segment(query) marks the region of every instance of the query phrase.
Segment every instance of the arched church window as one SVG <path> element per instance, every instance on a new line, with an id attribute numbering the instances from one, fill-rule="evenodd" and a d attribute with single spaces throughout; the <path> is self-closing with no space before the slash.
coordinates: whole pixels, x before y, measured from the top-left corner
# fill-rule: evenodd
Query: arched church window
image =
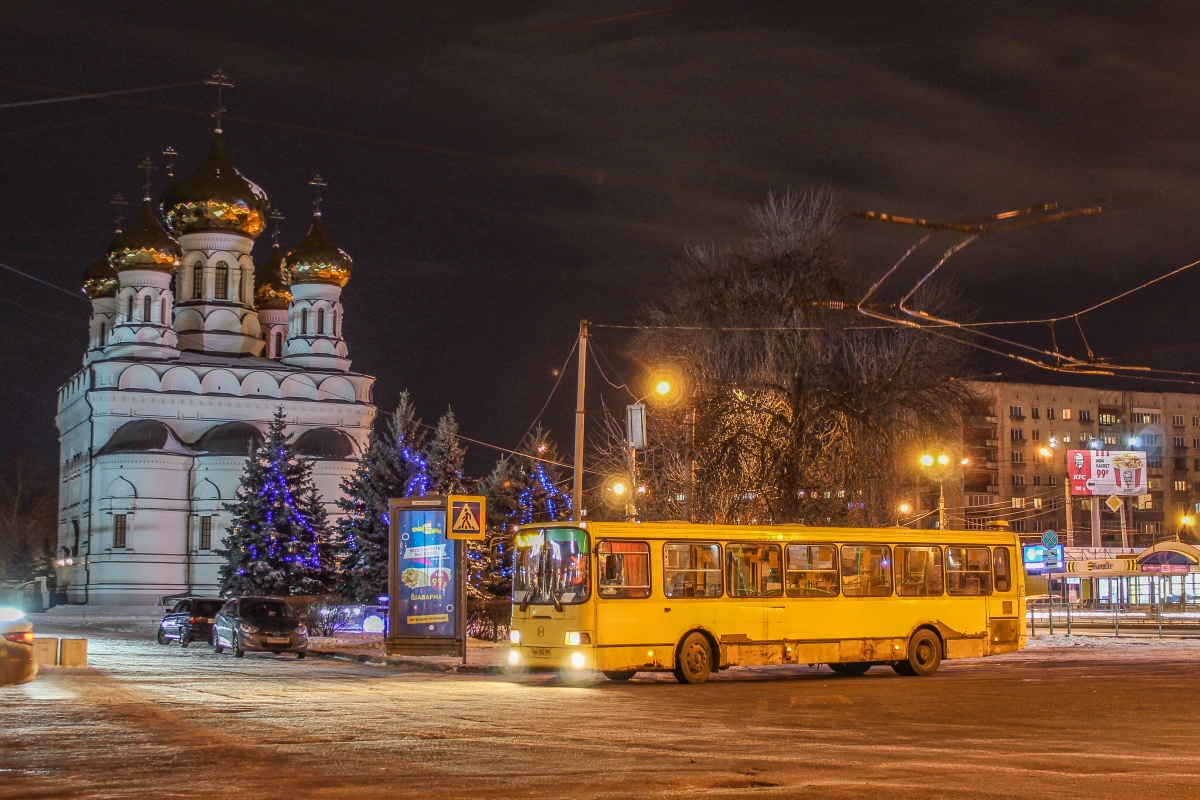
<path id="1" fill-rule="evenodd" d="M 317 314 L 317 335 L 324 335 L 325 331 L 325 313 L 323 309 L 318 309 Z"/>
<path id="2" fill-rule="evenodd" d="M 308 317 L 309 315 L 307 310 L 301 310 L 300 327 L 300 331 L 301 335 L 306 335 L 308 331 Z"/>
<path id="3" fill-rule="evenodd" d="M 273 357 L 281 357 L 283 348 L 283 332 L 277 331 L 274 339 L 275 343 Z"/>
<path id="4" fill-rule="evenodd" d="M 331 335 L 339 338 L 341 334 L 338 327 L 339 317 L 337 309 L 335 308 L 332 313 Z"/>
<path id="5" fill-rule="evenodd" d="M 143 305 L 143 321 L 147 323 L 151 321 L 152 307 L 152 300 L 148 295 L 144 298 Z"/>
<path id="6" fill-rule="evenodd" d="M 224 262 L 218 262 L 215 273 L 215 299 L 227 299 L 228 295 L 228 265 Z"/>
<path id="7" fill-rule="evenodd" d="M 130 294 L 127 299 L 127 303 L 126 318 L 131 321 L 133 319 L 134 309 L 134 302 L 135 298 L 133 294 Z"/>
<path id="8" fill-rule="evenodd" d="M 103 346 L 105 342 L 105 337 L 106 333 L 105 324 L 101 323 L 99 327 L 99 336 L 98 340 L 99 344 Z"/>
<path id="9" fill-rule="evenodd" d="M 203 289 L 203 266 L 202 262 L 196 262 L 193 267 L 192 278 L 193 278 L 192 287 L 192 298 L 197 300 L 202 299 Z"/>
<path id="10" fill-rule="evenodd" d="M 168 324 L 168 320 L 167 301 L 165 297 L 161 300 L 160 319 L 160 324 L 164 325 Z"/>

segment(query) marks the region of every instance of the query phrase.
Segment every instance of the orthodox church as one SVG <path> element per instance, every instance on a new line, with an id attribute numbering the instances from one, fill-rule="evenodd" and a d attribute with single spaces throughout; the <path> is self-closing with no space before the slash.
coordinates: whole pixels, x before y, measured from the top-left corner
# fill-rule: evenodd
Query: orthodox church
<path id="1" fill-rule="evenodd" d="M 327 236 L 319 206 L 306 236 L 286 255 L 276 241 L 257 277 L 252 250 L 270 215 L 268 196 L 232 166 L 218 126 L 208 157 L 192 176 L 169 184 L 156 206 L 148 188 L 136 218 L 113 238 L 105 257 L 86 270 L 82 289 L 92 303 L 89 343 L 81 368 L 59 391 L 60 476 L 58 586 L 69 602 L 102 605 L 146 605 L 168 595 L 186 592 L 216 596 L 220 546 L 231 516 L 222 506 L 234 499 L 250 447 L 261 441 L 268 422 L 282 405 L 298 452 L 313 462 L 316 483 L 331 512 L 343 478 L 353 470 L 375 415 L 371 376 L 353 372 L 344 338 L 341 292 L 352 274 L 352 259 Z"/>

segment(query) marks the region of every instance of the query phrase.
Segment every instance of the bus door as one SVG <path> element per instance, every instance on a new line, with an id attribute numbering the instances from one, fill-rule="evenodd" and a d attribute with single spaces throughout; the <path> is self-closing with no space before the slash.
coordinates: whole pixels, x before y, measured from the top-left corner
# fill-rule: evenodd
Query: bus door
<path id="1" fill-rule="evenodd" d="M 649 598 L 651 594 L 651 550 L 648 542 L 617 540 L 599 540 L 596 545 L 597 570 L 596 575 L 596 615 L 597 643 L 603 646 L 653 644 L 669 640 L 648 621 L 646 603 L 629 601 Z"/>
<path id="2" fill-rule="evenodd" d="M 784 625 L 782 551 L 779 544 L 731 543 L 726 547 L 729 605 L 728 631 L 744 633 L 752 640 L 771 641 L 782 639 Z"/>

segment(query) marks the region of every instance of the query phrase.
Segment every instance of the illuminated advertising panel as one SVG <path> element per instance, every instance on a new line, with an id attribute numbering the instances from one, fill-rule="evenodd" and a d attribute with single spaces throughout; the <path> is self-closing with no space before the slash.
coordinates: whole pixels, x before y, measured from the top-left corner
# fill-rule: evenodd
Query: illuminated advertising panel
<path id="1" fill-rule="evenodd" d="M 394 507 L 390 510 L 397 518 L 398 533 L 399 579 L 393 602 L 398 606 L 394 629 L 390 635 L 394 637 L 454 638 L 457 632 L 456 607 L 455 552 L 454 543 L 447 538 L 447 512 L 444 499 L 434 507 Z"/>
<path id="2" fill-rule="evenodd" d="M 1071 494 L 1077 496 L 1140 496 L 1147 494 L 1147 458 L 1145 452 L 1123 451 L 1069 450 L 1066 455 Z"/>

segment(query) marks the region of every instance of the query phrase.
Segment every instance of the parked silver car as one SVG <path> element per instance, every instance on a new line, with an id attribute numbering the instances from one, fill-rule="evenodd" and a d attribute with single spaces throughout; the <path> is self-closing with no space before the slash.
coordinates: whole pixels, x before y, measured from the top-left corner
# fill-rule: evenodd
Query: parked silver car
<path id="1" fill-rule="evenodd" d="M 35 678 L 38 670 L 33 647 L 34 636 L 32 623 L 23 619 L 23 613 L 16 609 L 0 608 L 0 685 L 9 685 L 29 682 Z"/>
<path id="2" fill-rule="evenodd" d="M 274 597 L 242 597 L 230 599 L 216 615 L 213 630 L 213 649 L 219 653 L 228 648 L 239 658 L 247 651 L 271 652 L 275 653 L 294 652 L 298 658 L 305 658 L 308 644 L 307 628 L 285 599 Z"/>

